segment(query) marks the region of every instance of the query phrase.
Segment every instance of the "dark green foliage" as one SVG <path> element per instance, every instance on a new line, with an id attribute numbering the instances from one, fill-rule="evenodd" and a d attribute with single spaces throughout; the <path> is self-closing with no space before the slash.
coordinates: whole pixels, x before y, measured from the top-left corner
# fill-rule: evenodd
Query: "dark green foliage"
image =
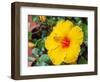
<path id="1" fill-rule="evenodd" d="M 28 32 L 28 39 L 31 40 L 32 38 L 32 32 Z"/>
<path id="2" fill-rule="evenodd" d="M 32 16 L 32 21 L 35 22 L 39 22 L 39 16 L 34 16 L 33 18 Z"/>
<path id="3" fill-rule="evenodd" d="M 87 60 L 82 56 L 79 56 L 78 61 L 77 63 L 80 64 L 87 64 Z"/>
<path id="4" fill-rule="evenodd" d="M 49 65 L 51 62 L 47 54 L 44 54 L 40 57 L 39 57 L 36 63 L 37 66 L 42 66 Z"/>

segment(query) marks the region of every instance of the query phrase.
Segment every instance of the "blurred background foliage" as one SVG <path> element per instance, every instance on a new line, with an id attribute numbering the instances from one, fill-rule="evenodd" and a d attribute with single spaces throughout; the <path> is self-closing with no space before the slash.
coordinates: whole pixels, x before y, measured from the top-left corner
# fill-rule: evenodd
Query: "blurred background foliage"
<path id="1" fill-rule="evenodd" d="M 64 20 L 68 20 L 72 21 L 75 25 L 77 25 L 81 27 L 84 34 L 84 40 L 81 46 L 81 49 L 80 54 L 77 61 L 77 64 L 87 64 L 88 62 L 88 49 L 87 51 L 88 47 L 88 30 L 87 26 L 88 26 L 87 18 L 83 17 L 85 18 L 81 17 L 67 17 L 63 16 L 65 17 L 61 16 L 39 16 L 29 15 L 28 18 L 28 66 L 44 66 L 53 65 L 47 54 L 47 51 L 45 47 L 44 42 L 45 38 L 49 35 L 53 28 L 53 26 L 55 26 L 57 22 L 58 21 L 62 19 Z M 62 65 L 65 65 L 65 63 L 62 63 Z"/>

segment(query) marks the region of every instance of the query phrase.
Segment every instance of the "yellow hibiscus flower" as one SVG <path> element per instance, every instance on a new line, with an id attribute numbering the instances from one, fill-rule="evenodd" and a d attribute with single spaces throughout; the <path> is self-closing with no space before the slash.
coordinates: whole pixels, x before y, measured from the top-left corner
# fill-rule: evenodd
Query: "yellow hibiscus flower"
<path id="1" fill-rule="evenodd" d="M 82 30 L 79 26 L 75 26 L 71 21 L 67 20 L 66 21 L 63 20 L 59 21 L 58 21 L 56 25 L 53 27 L 53 31 L 51 32 L 49 36 L 48 35 L 45 41 L 45 46 L 48 51 L 48 55 L 50 58 L 53 64 L 58 65 L 62 63 L 62 62 L 69 63 L 75 63 L 77 60 L 79 55 L 80 49 L 80 45 L 82 44 L 83 40 L 83 34 Z"/>

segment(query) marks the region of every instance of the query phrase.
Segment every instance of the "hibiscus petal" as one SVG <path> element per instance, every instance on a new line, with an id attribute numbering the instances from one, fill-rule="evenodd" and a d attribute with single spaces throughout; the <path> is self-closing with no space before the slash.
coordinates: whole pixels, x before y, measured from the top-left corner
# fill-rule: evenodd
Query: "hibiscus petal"
<path id="1" fill-rule="evenodd" d="M 73 63 L 77 61 L 79 55 L 80 49 L 80 45 L 79 45 L 74 42 L 73 41 L 70 45 L 70 47 L 66 49 L 67 54 L 66 55 L 64 61 L 66 63 Z"/>
<path id="2" fill-rule="evenodd" d="M 72 22 L 68 20 L 64 22 L 63 20 L 59 22 L 58 22 L 56 26 L 56 28 L 55 26 L 53 31 L 57 34 L 60 35 L 67 36 L 68 32 L 69 33 L 73 26 L 73 23 Z"/>
<path id="3" fill-rule="evenodd" d="M 71 40 L 76 42 L 80 44 L 81 45 L 83 41 L 83 34 L 82 30 L 79 26 L 75 26 L 75 28 L 74 26 L 70 32 L 69 32 L 68 36 Z"/>
<path id="4" fill-rule="evenodd" d="M 66 53 L 66 51 L 60 47 L 57 47 L 57 48 L 53 50 L 49 50 L 48 53 L 49 56 L 51 60 L 54 65 L 58 65 L 62 63 L 64 60 Z"/>
<path id="5" fill-rule="evenodd" d="M 50 50 L 55 49 L 58 45 L 59 44 L 55 41 L 54 36 L 52 33 L 50 36 L 49 35 L 45 41 L 45 45 L 46 49 Z"/>

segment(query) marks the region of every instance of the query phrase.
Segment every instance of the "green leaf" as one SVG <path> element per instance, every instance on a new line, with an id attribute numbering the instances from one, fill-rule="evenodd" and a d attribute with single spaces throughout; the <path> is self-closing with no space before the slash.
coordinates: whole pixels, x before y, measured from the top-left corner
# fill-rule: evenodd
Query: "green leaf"
<path id="1" fill-rule="evenodd" d="M 87 60 L 82 56 L 80 56 L 78 60 L 78 64 L 87 64 Z"/>
<path id="2" fill-rule="evenodd" d="M 29 56 L 28 59 L 28 61 L 34 62 L 36 58 L 32 57 Z"/>
<path id="3" fill-rule="evenodd" d="M 33 40 L 32 38 L 32 42 L 35 44 L 37 41 L 38 40 L 34 38 Z"/>
<path id="4" fill-rule="evenodd" d="M 47 22 L 48 25 L 52 26 L 54 23 L 55 22 L 51 19 L 50 18 Z"/>
<path id="5" fill-rule="evenodd" d="M 88 48 L 86 40 L 81 46 L 80 56 L 82 56 L 86 59 L 88 59 Z"/>
<path id="6" fill-rule="evenodd" d="M 46 37 L 47 33 L 47 30 L 42 30 L 42 36 L 41 34 L 42 38 Z"/>
<path id="7" fill-rule="evenodd" d="M 43 54 L 39 59 L 39 61 L 44 62 L 49 62 L 50 59 L 47 54 Z"/>
<path id="8" fill-rule="evenodd" d="M 57 17 L 58 21 L 61 20 L 65 20 L 65 17 Z"/>
<path id="9" fill-rule="evenodd" d="M 36 44 L 35 44 L 37 48 L 38 48 L 40 49 L 45 48 L 44 39 L 40 39 L 38 40 L 37 40 Z"/>
<path id="10" fill-rule="evenodd" d="M 52 26 L 56 24 L 57 20 L 56 17 L 50 16 L 52 17 L 48 17 L 47 24 L 48 25 L 52 27 Z"/>
<path id="11" fill-rule="evenodd" d="M 37 48 L 33 48 L 32 51 L 32 55 L 36 58 L 40 57 L 39 56 L 39 52 L 38 54 L 39 49 Z"/>
<path id="12" fill-rule="evenodd" d="M 39 16 L 33 16 L 32 19 L 33 22 L 39 22 Z"/>
<path id="13" fill-rule="evenodd" d="M 84 55 L 82 54 L 86 51 L 85 47 L 82 47 L 80 53 L 80 55 Z"/>
<path id="14" fill-rule="evenodd" d="M 38 47 L 38 55 L 42 55 L 46 53 L 45 45 L 44 40 L 46 38 L 44 38 L 36 40 L 35 45 L 37 49 Z"/>
<path id="15" fill-rule="evenodd" d="M 38 62 L 37 61 L 36 66 L 47 66 L 48 64 L 44 62 L 40 62 L 42 63 Z"/>
<path id="16" fill-rule="evenodd" d="M 28 39 L 31 40 L 32 38 L 32 32 L 28 32 Z"/>
<path id="17" fill-rule="evenodd" d="M 44 55 L 41 55 L 40 59 L 39 57 L 36 63 L 36 65 L 41 66 L 45 66 L 50 64 L 51 62 L 51 61 L 47 54 L 42 54 Z"/>
<path id="18" fill-rule="evenodd" d="M 65 17 L 69 20 L 71 20 L 73 18 L 71 17 Z"/>
<path id="19" fill-rule="evenodd" d="M 82 19 L 79 17 L 74 17 L 75 21 L 78 22 Z"/>
<path id="20" fill-rule="evenodd" d="M 84 33 L 84 41 L 87 41 L 88 39 L 88 32 L 87 25 L 84 23 L 81 24 L 82 30 Z"/>

